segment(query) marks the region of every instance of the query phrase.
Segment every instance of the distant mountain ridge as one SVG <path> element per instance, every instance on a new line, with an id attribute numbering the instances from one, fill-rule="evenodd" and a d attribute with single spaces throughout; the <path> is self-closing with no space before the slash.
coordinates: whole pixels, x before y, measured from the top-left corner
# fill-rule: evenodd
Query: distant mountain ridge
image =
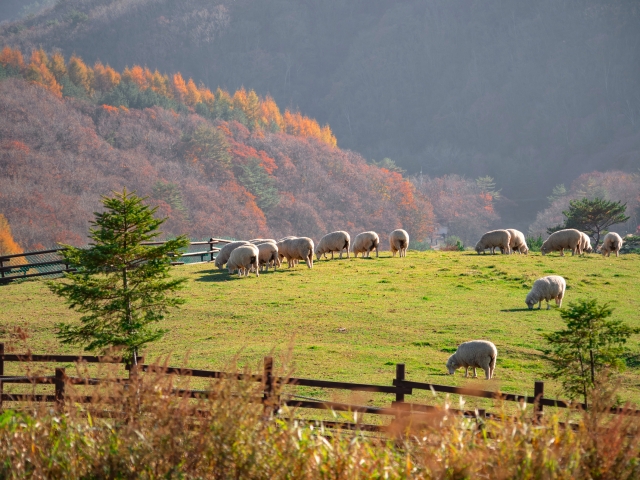
<path id="1" fill-rule="evenodd" d="M 243 86 L 263 96 L 269 94 L 284 108 L 301 111 L 323 124 L 329 123 L 341 147 L 360 152 L 368 160 L 390 157 L 409 172 L 438 176 L 453 172 L 473 178 L 486 175 L 494 177 L 504 196 L 512 201 L 501 213 L 510 224 L 528 225 L 555 184 L 572 182 L 580 174 L 594 170 L 636 171 L 640 166 L 640 7 L 634 0 L 543 0 L 536 2 L 489 0 L 453 0 L 448 2 L 413 0 L 309 0 L 220 1 L 200 0 L 67 0 L 33 18 L 0 27 L 0 45 L 16 46 L 27 52 L 40 45 L 48 51 L 59 48 L 68 57 L 75 52 L 91 65 L 96 59 L 120 69 L 137 64 L 165 72 L 179 71 L 213 90 L 220 86 L 233 92 Z"/>

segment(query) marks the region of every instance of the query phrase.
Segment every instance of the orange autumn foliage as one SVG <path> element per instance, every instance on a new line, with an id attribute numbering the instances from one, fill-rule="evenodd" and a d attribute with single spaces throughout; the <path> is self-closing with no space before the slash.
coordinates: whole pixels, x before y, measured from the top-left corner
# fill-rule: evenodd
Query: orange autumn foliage
<path id="1" fill-rule="evenodd" d="M 331 146 L 337 146 L 337 141 L 331 131 L 329 126 L 320 127 L 317 121 L 308 117 L 303 116 L 298 112 L 292 113 L 288 110 L 286 110 L 284 116 L 285 132 L 295 136 L 314 138 Z"/>
<path id="2" fill-rule="evenodd" d="M 151 89 L 158 94 L 193 108 L 202 105 L 206 106 L 205 110 L 195 110 L 206 116 L 225 119 L 237 118 L 259 137 L 267 131 L 281 132 L 300 137 L 313 138 L 334 148 L 337 144 L 336 139 L 328 125 L 321 127 L 318 122 L 297 112 L 286 111 L 283 115 L 273 98 L 268 95 L 261 99 L 254 90 L 247 90 L 243 87 L 232 94 L 218 88 L 215 93 L 200 83 L 198 87 L 192 78 L 186 82 L 179 71 L 170 76 L 136 65 L 124 69 L 121 74 L 111 67 L 98 61 L 90 69 L 78 55 L 73 54 L 66 65 L 62 54 L 56 51 L 49 60 L 43 49 L 33 50 L 30 65 L 25 67 L 21 51 L 6 46 L 0 54 L 0 64 L 15 68 L 29 80 L 42 85 L 59 97 L 62 95 L 61 81 L 66 74 L 74 85 L 82 88 L 90 98 L 96 92 L 103 94 L 110 92 L 122 81 L 132 82 L 141 90 Z M 237 117 L 232 116 L 234 111 L 243 113 Z"/>
<path id="3" fill-rule="evenodd" d="M 54 76 L 58 82 L 67 74 L 67 70 L 65 62 L 64 57 L 60 52 L 55 52 L 50 58 L 48 65 L 49 69 Z"/>
<path id="4" fill-rule="evenodd" d="M 260 119 L 261 124 L 270 130 L 281 131 L 285 129 L 284 119 L 275 101 L 271 96 L 267 95 L 260 105 L 261 114 Z"/>
<path id="5" fill-rule="evenodd" d="M 201 96 L 200 92 L 198 88 L 195 84 L 190 78 L 186 85 L 186 97 L 185 95 L 184 103 L 190 106 L 194 106 L 201 102 Z"/>
<path id="6" fill-rule="evenodd" d="M 19 71 L 24 71 L 24 60 L 21 52 L 17 49 L 12 49 L 7 46 L 0 52 L 0 63 L 6 67 L 10 67 L 14 68 Z"/>
<path id="7" fill-rule="evenodd" d="M 108 65 L 105 66 L 99 61 L 94 64 L 93 72 L 94 70 L 94 75 L 92 84 L 92 88 L 97 91 L 104 92 L 102 93 L 108 92 L 120 83 L 121 79 L 121 75 Z"/>
<path id="8" fill-rule="evenodd" d="M 180 102 L 185 103 L 185 100 L 188 94 L 186 83 L 180 73 L 177 73 L 173 75 L 172 89 L 175 99 Z"/>
<path id="9" fill-rule="evenodd" d="M 135 84 L 142 90 L 143 90 L 149 87 L 148 81 L 143 68 L 135 64 L 131 69 L 127 68 L 124 69 L 122 75 L 122 81 L 129 81 Z"/>
<path id="10" fill-rule="evenodd" d="M 209 108 L 210 112 L 214 107 L 215 99 L 215 95 L 207 88 L 203 85 L 200 85 L 199 89 L 199 93 L 201 98 L 201 102 L 205 104 Z"/>
<path id="11" fill-rule="evenodd" d="M 23 253 L 23 250 L 13 238 L 8 220 L 6 218 L 3 214 L 0 214 L 0 255 L 7 255 Z"/>
<path id="12" fill-rule="evenodd" d="M 25 77 L 26 79 L 44 86 L 48 90 L 58 97 L 62 97 L 62 88 L 58 83 L 54 75 L 52 74 L 47 65 L 49 61 L 45 52 L 41 49 L 32 51 L 31 61 L 26 70 Z"/>
<path id="13" fill-rule="evenodd" d="M 92 90 L 91 86 L 94 74 L 93 70 L 86 65 L 81 58 L 75 55 L 72 55 L 68 63 L 67 67 L 69 78 L 75 85 L 84 89 L 87 94 L 91 94 Z"/>

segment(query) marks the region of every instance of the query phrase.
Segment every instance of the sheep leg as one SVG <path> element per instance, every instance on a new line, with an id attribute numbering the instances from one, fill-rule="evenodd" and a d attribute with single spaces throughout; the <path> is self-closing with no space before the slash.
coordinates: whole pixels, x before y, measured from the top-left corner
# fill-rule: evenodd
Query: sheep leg
<path id="1" fill-rule="evenodd" d="M 545 299 L 547 306 L 547 310 L 550 310 L 550 304 L 548 299 Z"/>
<path id="2" fill-rule="evenodd" d="M 538 307 L 539 311 L 541 309 L 541 305 L 542 301 L 541 299 L 539 302 L 539 309 Z"/>
<path id="3" fill-rule="evenodd" d="M 334 253 L 332 249 L 331 254 L 331 259 L 334 260 Z"/>
<path id="4" fill-rule="evenodd" d="M 477 378 L 477 371 L 476 367 L 473 367 L 473 377 L 476 378 Z"/>
<path id="5" fill-rule="evenodd" d="M 464 377 L 467 378 L 468 376 L 468 374 L 469 366 L 466 366 L 465 369 L 465 373 Z"/>

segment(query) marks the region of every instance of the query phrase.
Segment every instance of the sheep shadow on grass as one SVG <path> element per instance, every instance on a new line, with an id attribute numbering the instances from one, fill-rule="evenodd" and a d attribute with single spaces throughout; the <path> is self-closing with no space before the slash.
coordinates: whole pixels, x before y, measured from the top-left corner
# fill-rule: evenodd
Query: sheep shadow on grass
<path id="1" fill-rule="evenodd" d="M 195 279 L 195 281 L 202 282 L 210 282 L 217 283 L 236 280 L 241 280 L 244 278 L 239 277 L 237 273 L 233 274 L 229 274 L 227 269 L 222 270 L 216 269 L 201 271 L 201 276 Z M 267 272 L 261 272 L 260 275 L 268 275 L 274 272 L 271 270 Z M 255 277 L 255 273 L 248 275 Z"/>
<path id="2" fill-rule="evenodd" d="M 508 313 L 513 312 L 526 312 L 531 310 L 527 307 L 525 307 L 523 308 L 504 309 L 503 309 L 499 311 Z M 534 310 L 538 310 L 536 307 Z"/>

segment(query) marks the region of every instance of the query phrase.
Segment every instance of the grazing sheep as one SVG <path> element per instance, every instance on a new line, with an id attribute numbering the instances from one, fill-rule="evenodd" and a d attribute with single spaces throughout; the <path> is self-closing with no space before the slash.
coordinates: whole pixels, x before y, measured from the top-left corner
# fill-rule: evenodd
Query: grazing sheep
<path id="1" fill-rule="evenodd" d="M 593 250 L 591 245 L 589 236 L 585 233 L 580 231 L 581 235 L 581 242 L 580 249 L 582 253 L 586 252 L 590 254 Z"/>
<path id="2" fill-rule="evenodd" d="M 497 350 L 495 346 L 492 342 L 483 340 L 474 340 L 463 343 L 459 345 L 455 353 L 449 357 L 446 366 L 449 374 L 453 375 L 458 368 L 465 367 L 465 377 L 468 377 L 468 371 L 469 367 L 473 367 L 474 378 L 477 377 L 477 373 L 476 368 L 482 368 L 485 372 L 485 377 L 487 380 L 493 378 L 496 364 L 497 354 Z"/>
<path id="3" fill-rule="evenodd" d="M 234 270 L 238 269 L 239 276 L 248 276 L 250 270 L 252 271 L 255 269 L 256 276 L 259 276 L 259 265 L 258 261 L 259 257 L 259 248 L 251 244 L 246 244 L 238 247 L 232 251 L 227 264 L 227 268 L 229 269 L 229 273 L 232 274 Z"/>
<path id="4" fill-rule="evenodd" d="M 230 256 L 233 251 L 240 246 L 247 245 L 249 244 L 249 242 L 243 241 L 235 241 L 227 244 L 220 249 L 217 255 L 214 263 L 217 268 L 222 269 L 229 259 Z"/>
<path id="5" fill-rule="evenodd" d="M 531 310 L 537 302 L 540 310 L 541 306 L 542 300 L 546 300 L 547 304 L 547 310 L 551 309 L 550 308 L 549 300 L 555 299 L 556 304 L 560 309 L 566 288 L 566 281 L 562 276 L 550 275 L 536 280 L 526 298 L 525 302 L 530 310 Z"/>
<path id="6" fill-rule="evenodd" d="M 617 258 L 619 256 L 619 252 L 623 244 L 623 241 L 619 234 L 614 232 L 610 232 L 606 234 L 603 240 L 603 243 L 600 250 L 603 256 L 610 256 L 610 252 L 615 252 Z"/>
<path id="7" fill-rule="evenodd" d="M 252 244 L 257 245 L 264 243 L 270 242 L 271 243 L 276 244 L 276 241 L 273 239 L 267 239 L 257 238 L 259 239 L 254 239 L 247 241 Z"/>
<path id="8" fill-rule="evenodd" d="M 301 237 L 297 238 L 284 239 L 277 244 L 279 258 L 287 258 L 289 268 L 297 264 L 296 261 L 301 260 L 305 261 L 308 267 L 309 268 L 313 268 L 313 260 L 314 244 L 313 240 L 307 237 Z"/>
<path id="9" fill-rule="evenodd" d="M 277 247 L 278 245 L 279 251 L 279 261 L 282 262 L 282 260 L 285 256 L 283 252 L 282 251 L 282 245 L 280 244 L 286 240 L 295 239 L 299 237 L 293 236 L 288 236 L 280 239 L 276 242 Z M 293 264 L 298 265 L 298 261 L 296 259 Z"/>
<path id="10" fill-rule="evenodd" d="M 499 247 L 503 253 L 510 254 L 511 252 L 510 246 L 511 238 L 511 234 L 506 230 L 496 230 L 485 233 L 477 243 L 475 247 L 476 252 L 479 254 L 489 248 L 492 254 L 495 254 L 495 248 Z"/>
<path id="11" fill-rule="evenodd" d="M 378 252 L 380 242 L 379 237 L 377 233 L 372 231 L 369 231 L 358 234 L 355 238 L 352 245 L 352 250 L 356 259 L 359 252 L 361 253 L 363 258 L 365 257 L 369 257 L 371 251 L 375 249 L 376 253 L 376 257 L 378 257 L 379 251 Z"/>
<path id="12" fill-rule="evenodd" d="M 391 251 L 394 257 L 398 251 L 400 257 L 406 257 L 406 252 L 408 248 L 409 244 L 409 235 L 405 230 L 401 229 L 396 229 L 389 235 L 389 240 Z"/>
<path id="13" fill-rule="evenodd" d="M 267 272 L 270 265 L 274 265 L 274 270 L 277 270 L 277 267 L 280 266 L 280 262 L 278 252 L 278 248 L 275 243 L 269 242 L 265 242 L 257 245 L 259 253 L 258 259 L 261 271 L 264 265 Z"/>
<path id="14" fill-rule="evenodd" d="M 560 230 L 551 234 L 543 244 L 541 250 L 542 255 L 555 251 L 560 251 L 560 255 L 564 257 L 564 249 L 572 249 L 572 255 L 581 254 L 581 243 L 582 239 L 581 232 L 575 229 L 563 229 L 565 230 Z"/>
<path id="15" fill-rule="evenodd" d="M 342 257 L 343 249 L 346 250 L 347 258 L 351 258 L 349 256 L 350 236 L 348 232 L 344 231 L 337 231 L 328 234 L 322 237 L 315 249 L 315 253 L 318 261 L 323 254 L 325 259 L 327 258 L 326 253 L 331 253 L 331 258 L 333 261 L 335 251 L 340 253 L 340 260 Z"/>
<path id="16" fill-rule="evenodd" d="M 512 253 L 517 252 L 521 254 L 528 254 L 529 249 L 526 243 L 526 239 L 524 235 L 521 231 L 514 229 L 507 229 L 511 236 L 510 242 L 510 246 Z"/>

